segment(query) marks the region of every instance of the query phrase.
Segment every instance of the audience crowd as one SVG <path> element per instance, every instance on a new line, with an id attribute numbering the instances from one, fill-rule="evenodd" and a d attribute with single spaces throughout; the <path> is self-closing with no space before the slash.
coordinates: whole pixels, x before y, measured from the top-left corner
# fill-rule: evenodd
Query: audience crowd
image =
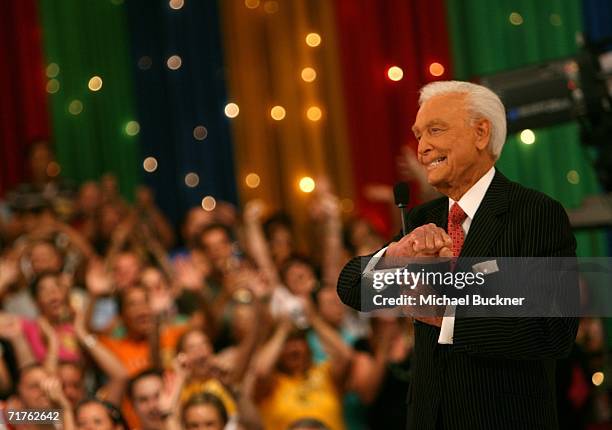
<path id="1" fill-rule="evenodd" d="M 222 201 L 212 211 L 192 207 L 176 231 L 155 203 L 151 190 L 139 187 L 133 205 L 122 199 L 115 177 L 110 174 L 75 188 L 48 172 L 54 154 L 43 141 L 32 146 L 31 181 L 8 194 L 0 203 L 0 418 L 8 423 L 10 411 L 61 409 L 61 423 L 10 423 L 6 428 L 27 429 L 57 428 L 87 430 L 237 429 L 310 430 L 404 429 L 407 417 L 406 396 L 411 374 L 412 324 L 408 318 L 385 315 L 370 318 L 351 311 L 340 302 L 335 290 L 338 274 L 349 257 L 371 253 L 383 246 L 386 240 L 363 218 L 346 216 L 326 181 L 319 181 L 309 203 L 310 224 L 307 232 L 296 232 L 288 215 L 269 212 L 261 201 L 249 201 L 242 210 Z M 559 408 L 564 428 L 582 428 L 585 424 L 609 421 L 608 391 L 592 386 L 592 374 L 606 365 L 605 337 L 601 320 L 584 319 L 572 357 L 559 365 Z M 436 196 L 428 187 L 409 149 L 398 162 L 399 174 L 419 185 L 422 200 Z M 370 199 L 393 204 L 389 187 L 373 186 L 366 190 Z"/>

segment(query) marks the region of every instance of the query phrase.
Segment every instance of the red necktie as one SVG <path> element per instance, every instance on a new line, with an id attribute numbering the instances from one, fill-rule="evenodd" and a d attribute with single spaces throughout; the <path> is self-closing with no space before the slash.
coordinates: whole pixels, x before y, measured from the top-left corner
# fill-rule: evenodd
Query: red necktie
<path id="1" fill-rule="evenodd" d="M 465 220 L 467 216 L 461 207 L 456 203 L 454 203 L 450 210 L 448 218 L 448 233 L 452 240 L 452 251 L 454 257 L 458 257 L 461 251 L 464 242 L 465 236 L 462 226 L 462 224 Z"/>

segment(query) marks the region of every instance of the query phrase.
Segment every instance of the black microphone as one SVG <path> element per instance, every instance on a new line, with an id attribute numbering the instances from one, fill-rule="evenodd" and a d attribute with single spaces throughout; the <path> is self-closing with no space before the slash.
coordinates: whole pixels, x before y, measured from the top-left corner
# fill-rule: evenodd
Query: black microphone
<path id="1" fill-rule="evenodd" d="M 394 187 L 394 196 L 395 204 L 399 207 L 400 211 L 402 226 L 402 235 L 407 235 L 406 226 L 406 210 L 408 206 L 410 198 L 410 190 L 408 184 L 404 182 L 397 182 Z"/>

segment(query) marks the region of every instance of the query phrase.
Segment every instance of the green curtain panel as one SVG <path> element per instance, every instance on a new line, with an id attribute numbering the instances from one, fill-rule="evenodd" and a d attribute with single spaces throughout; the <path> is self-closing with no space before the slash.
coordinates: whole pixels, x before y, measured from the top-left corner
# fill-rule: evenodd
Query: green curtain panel
<path id="1" fill-rule="evenodd" d="M 139 181 L 138 158 L 138 135 L 139 127 L 135 114 L 130 68 L 129 44 L 123 0 L 40 0 L 40 11 L 47 68 L 47 90 L 50 94 L 52 116 L 53 140 L 63 176 L 78 182 L 97 178 L 108 171 L 117 175 L 123 195 L 131 199 L 135 184 Z"/>
<path id="2" fill-rule="evenodd" d="M 447 0 L 448 20 L 456 79 L 471 79 L 475 77 L 574 54 L 577 48 L 576 36 L 582 30 L 581 5 L 580 0 L 550 0 L 544 1 L 522 0 Z M 587 150 L 581 145 L 577 123 L 535 130 L 536 141 L 529 145 L 522 143 L 516 134 L 509 136 L 498 166 L 508 177 L 527 186 L 541 191 L 559 200 L 568 208 L 578 207 L 585 197 L 600 192 Z M 581 232 L 576 235 L 578 242 L 578 255 L 583 256 L 603 256 L 606 252 L 605 236 L 600 232 Z"/>

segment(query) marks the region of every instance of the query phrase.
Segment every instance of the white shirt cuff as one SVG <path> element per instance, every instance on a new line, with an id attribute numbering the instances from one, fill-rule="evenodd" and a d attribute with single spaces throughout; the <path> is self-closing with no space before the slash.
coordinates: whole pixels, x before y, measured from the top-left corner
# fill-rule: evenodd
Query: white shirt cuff
<path id="1" fill-rule="evenodd" d="M 438 341 L 439 344 L 453 344 L 454 326 L 455 320 L 455 316 L 444 316 L 443 319 L 439 336 Z M 445 315 L 454 314 L 455 306 L 447 306 L 445 311 Z"/>

